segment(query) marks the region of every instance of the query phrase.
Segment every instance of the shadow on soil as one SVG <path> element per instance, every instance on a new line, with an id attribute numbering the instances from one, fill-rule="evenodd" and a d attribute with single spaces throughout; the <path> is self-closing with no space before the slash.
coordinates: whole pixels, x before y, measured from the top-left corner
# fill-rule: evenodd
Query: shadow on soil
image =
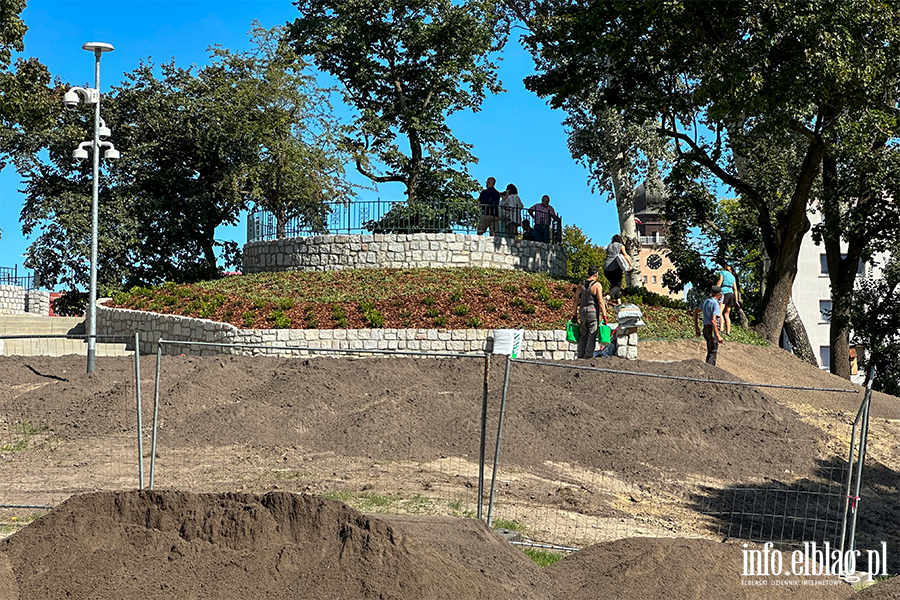
<path id="1" fill-rule="evenodd" d="M 881 549 L 881 541 L 886 541 L 888 548 L 889 572 L 900 572 L 900 501 L 897 494 L 900 489 L 900 473 L 874 461 L 866 461 L 858 500 L 850 497 L 855 495 L 855 481 L 851 486 L 849 497 L 846 490 L 848 471 L 846 460 L 836 457 L 829 460 L 819 460 L 814 475 L 787 482 L 774 480 L 731 485 L 725 488 L 702 487 L 691 496 L 691 508 L 706 517 L 710 532 L 719 536 L 763 543 L 772 542 L 784 551 L 802 548 L 804 542 L 815 542 L 821 548 L 827 541 L 832 549 L 839 548 L 846 515 L 846 529 L 848 540 L 855 504 L 856 512 L 856 543 L 864 558 L 867 549 Z M 785 480 L 792 476 L 786 471 Z"/>

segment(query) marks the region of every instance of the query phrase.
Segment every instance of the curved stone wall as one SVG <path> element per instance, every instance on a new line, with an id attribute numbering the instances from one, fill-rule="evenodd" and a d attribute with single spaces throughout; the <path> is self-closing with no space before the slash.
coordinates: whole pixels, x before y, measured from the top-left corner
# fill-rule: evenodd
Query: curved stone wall
<path id="1" fill-rule="evenodd" d="M 436 353 L 482 354 L 493 347 L 493 330 L 481 329 L 452 330 L 434 329 L 373 329 L 351 330 L 344 329 L 270 330 L 240 329 L 230 324 L 207 320 L 124 309 L 106 308 L 100 301 L 97 308 L 97 335 L 116 335 L 133 337 L 135 331 L 140 333 L 140 352 L 146 354 L 156 353 L 157 340 L 183 341 L 232 344 L 254 344 L 261 348 L 229 348 L 194 346 L 164 345 L 164 353 L 172 355 L 262 354 L 277 356 L 317 356 L 344 357 L 356 354 L 341 352 L 333 353 L 309 352 L 309 349 L 382 350 Z M 575 346 L 566 342 L 566 332 L 557 330 L 525 330 L 521 357 L 531 359 L 575 359 Z M 296 346 L 298 349 L 265 351 L 264 345 L 285 346 Z"/>
<path id="2" fill-rule="evenodd" d="M 298 270 L 317 271 L 367 268 L 472 267 L 496 268 L 547 273 L 558 276 L 566 276 L 566 256 L 561 246 L 529 241 L 448 233 L 419 233 L 415 234 L 331 235 L 279 239 L 246 243 L 243 250 L 243 273 Z"/>

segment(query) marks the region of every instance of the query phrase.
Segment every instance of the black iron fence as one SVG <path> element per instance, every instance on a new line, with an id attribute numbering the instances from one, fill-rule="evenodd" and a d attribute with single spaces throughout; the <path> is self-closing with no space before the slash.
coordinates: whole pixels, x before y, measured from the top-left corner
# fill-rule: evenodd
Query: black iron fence
<path id="1" fill-rule="evenodd" d="M 431 233 L 487 234 L 558 244 L 562 236 L 562 219 L 557 216 L 550 216 L 548 224 L 546 216 L 526 209 L 496 207 L 491 219 L 485 219 L 477 200 L 432 202 L 423 200 L 412 204 L 405 201 L 378 200 L 328 202 L 293 217 L 280 219 L 270 211 L 257 209 L 249 213 L 247 224 L 247 242 L 283 238 L 335 234 L 359 234 L 386 233 L 390 234 Z"/>
<path id="2" fill-rule="evenodd" d="M 37 288 L 37 281 L 33 275 L 18 275 L 17 265 L 13 267 L 0 267 L 0 285 L 11 285 L 24 288 L 29 290 Z"/>

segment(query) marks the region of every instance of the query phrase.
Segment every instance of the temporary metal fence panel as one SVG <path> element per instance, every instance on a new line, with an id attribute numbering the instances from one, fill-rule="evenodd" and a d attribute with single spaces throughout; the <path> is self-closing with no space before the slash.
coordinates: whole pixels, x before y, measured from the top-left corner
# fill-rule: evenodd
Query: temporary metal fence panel
<path id="1" fill-rule="evenodd" d="M 96 372 L 87 375 L 85 358 L 86 336 L 3 336 L 0 341 L 6 348 L 6 356 L 0 356 L 0 476 L 0 521 L 23 518 L 37 508 L 54 506 L 74 494 L 94 491 L 135 489 L 140 486 L 136 369 L 133 337 L 98 336 L 98 348 L 118 347 L 117 357 L 98 352 Z M 9 356 L 10 348 L 22 354 Z M 74 344 L 81 352 L 73 352 Z"/>
<path id="2" fill-rule="evenodd" d="M 245 491 L 259 493 L 274 489 L 314 493 L 334 498 L 364 511 L 465 516 L 478 516 L 480 422 L 488 357 L 483 354 L 432 353 L 368 350 L 322 349 L 283 344 L 218 344 L 160 340 L 157 360 L 160 365 L 156 391 L 149 482 L 155 488 L 170 488 L 201 492 Z M 179 401 L 191 384 L 184 380 L 191 361 L 211 361 L 215 357 L 177 356 L 168 347 L 202 346 L 204 354 L 218 352 L 230 362 L 222 368 L 253 370 L 252 376 L 266 385 L 277 379 L 284 394 L 270 397 L 251 385 L 240 390 L 201 391 L 204 406 L 191 409 Z M 443 403 L 463 404 L 473 418 L 462 423 L 448 423 L 432 432 L 430 443 L 418 443 L 404 425 L 415 428 L 414 419 L 427 417 L 426 411 L 439 412 Z M 415 382 L 405 377 L 405 389 L 399 381 L 378 377 L 378 361 L 387 356 L 427 361 L 434 368 L 422 371 Z M 326 354 L 360 358 L 361 368 L 372 370 L 363 392 L 350 392 L 342 386 L 353 367 L 349 360 L 334 361 L 321 357 Z M 346 370 L 341 379 L 320 382 L 320 388 L 303 392 L 319 360 Z M 462 397 L 440 377 L 442 361 L 447 361 L 465 381 L 464 390 L 479 390 L 470 397 Z M 246 433 L 228 438 L 237 428 Z"/>
<path id="3" fill-rule="evenodd" d="M 653 482 L 610 470 L 601 454 L 587 463 L 546 459 L 538 465 L 516 465 L 510 456 L 509 442 L 501 438 L 502 428 L 497 429 L 500 450 L 487 518 L 492 526 L 518 529 L 535 544 L 572 548 L 632 536 L 676 537 L 691 536 L 728 537 L 795 547 L 805 541 L 830 542 L 831 548 L 839 548 L 846 496 L 847 463 L 838 455 L 828 462 L 815 459 L 816 439 L 778 440 L 810 452 L 804 465 L 770 462 L 758 476 L 748 476 L 738 483 L 702 473 L 664 472 Z M 701 384 L 720 384 L 860 394 L 856 391 L 832 388 L 810 388 L 703 379 L 513 359 L 504 401 L 507 416 L 517 410 L 518 398 L 534 381 L 515 377 L 518 364 L 529 364 L 548 369 L 565 369 L 574 376 L 592 371 L 625 377 L 658 378 Z M 655 446 L 650 435 L 630 448 L 635 464 L 658 465 L 674 451 L 661 436 Z M 614 390 L 593 390 L 586 387 L 581 393 L 600 406 Z M 667 397 L 664 401 L 668 412 L 681 415 L 676 397 Z M 574 448 L 588 441 L 573 434 L 566 442 Z M 611 454 L 623 450 L 609 447 Z M 783 474 L 774 479 L 772 473 Z"/>

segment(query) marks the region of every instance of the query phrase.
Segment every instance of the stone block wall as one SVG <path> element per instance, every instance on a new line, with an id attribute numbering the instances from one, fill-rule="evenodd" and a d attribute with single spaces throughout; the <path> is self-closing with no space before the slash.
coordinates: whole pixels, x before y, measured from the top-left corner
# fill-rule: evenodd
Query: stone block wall
<path id="1" fill-rule="evenodd" d="M 564 277 L 566 270 L 566 256 L 561 246 L 529 241 L 449 233 L 419 233 L 415 234 L 331 235 L 279 239 L 247 243 L 243 249 L 243 273 L 298 270 L 317 271 L 367 268 L 472 267 L 496 268 L 547 273 Z"/>
<path id="2" fill-rule="evenodd" d="M 23 314 L 26 310 L 26 290 L 21 287 L 9 285 L 0 285 L 0 314 L 9 315 Z"/>
<path id="3" fill-rule="evenodd" d="M 141 336 L 141 353 L 155 353 L 158 339 L 229 344 L 258 344 L 299 346 L 297 350 L 267 351 L 267 355 L 294 356 L 365 356 L 369 355 L 343 352 L 325 353 L 310 353 L 300 348 L 358 350 L 387 350 L 432 353 L 450 353 L 481 354 L 492 349 L 492 330 L 484 329 L 451 330 L 429 329 L 386 329 L 256 330 L 240 329 L 228 324 L 208 320 L 122 309 L 107 308 L 98 302 L 97 335 L 133 335 L 136 330 Z M 575 346 L 565 340 L 565 331 L 555 330 L 524 331 L 522 358 L 535 359 L 575 359 Z M 217 347 L 166 345 L 163 353 L 207 356 L 225 353 L 244 354 L 261 354 L 263 350 L 256 348 L 223 348 Z"/>
<path id="4" fill-rule="evenodd" d="M 41 290 L 29 290 L 26 296 L 25 309 L 25 313 L 43 316 L 49 316 L 50 308 L 50 292 Z"/>

